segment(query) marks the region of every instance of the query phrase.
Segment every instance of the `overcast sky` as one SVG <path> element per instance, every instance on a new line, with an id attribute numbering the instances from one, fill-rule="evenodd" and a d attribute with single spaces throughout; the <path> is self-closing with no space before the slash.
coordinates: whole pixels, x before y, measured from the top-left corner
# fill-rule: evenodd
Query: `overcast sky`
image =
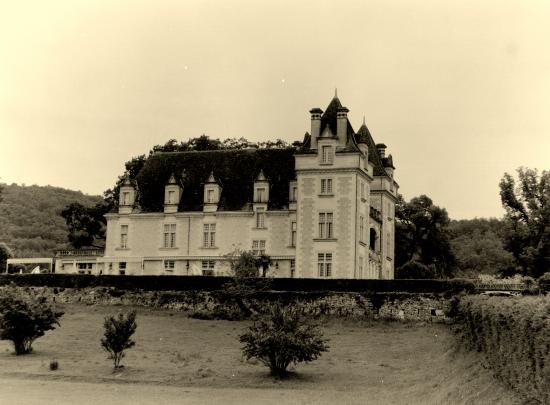
<path id="1" fill-rule="evenodd" d="M 214 138 L 245 137 L 253 142 L 279 138 L 289 141 L 300 140 L 310 127 L 309 108 L 326 108 L 337 86 L 340 101 L 350 109 L 349 118 L 356 131 L 364 118 L 376 142 L 384 142 L 395 159 L 396 178 L 406 199 L 425 193 L 456 219 L 502 215 L 497 184 L 505 171 L 512 172 L 520 166 L 550 169 L 550 1 L 409 1 L 236 1 L 162 1 L 75 1 L 4 1 L 0 7 L 0 182 L 62 186 L 96 195 L 112 186 L 123 170 L 124 162 L 173 137 L 181 141 L 204 133 Z"/>

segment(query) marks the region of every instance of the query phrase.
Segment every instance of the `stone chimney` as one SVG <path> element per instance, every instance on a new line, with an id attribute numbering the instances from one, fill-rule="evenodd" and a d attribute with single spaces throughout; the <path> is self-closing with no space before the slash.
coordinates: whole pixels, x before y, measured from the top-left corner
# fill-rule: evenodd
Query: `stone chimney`
<path id="1" fill-rule="evenodd" d="M 380 156 L 381 159 L 385 158 L 385 152 L 386 148 L 387 148 L 385 144 L 381 143 L 377 144 L 376 143 L 376 147 Z"/>
<path id="2" fill-rule="evenodd" d="M 317 149 L 317 141 L 320 136 L 321 118 L 323 111 L 319 108 L 314 108 L 310 110 L 311 118 L 311 149 Z"/>
<path id="3" fill-rule="evenodd" d="M 337 111 L 337 133 L 338 143 L 340 147 L 344 147 L 346 145 L 347 137 L 347 113 L 350 111 L 345 107 L 340 107 Z"/>

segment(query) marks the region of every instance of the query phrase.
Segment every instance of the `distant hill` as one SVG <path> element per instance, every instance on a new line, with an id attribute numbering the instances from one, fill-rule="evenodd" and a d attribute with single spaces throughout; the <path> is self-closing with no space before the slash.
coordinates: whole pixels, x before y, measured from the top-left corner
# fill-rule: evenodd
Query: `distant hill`
<path id="1" fill-rule="evenodd" d="M 66 223 L 59 213 L 71 202 L 78 202 L 89 207 L 101 200 L 101 196 L 90 196 L 79 192 L 52 186 L 22 186 L 15 184 L 8 185 L 2 184 L 3 189 L 0 196 L 0 242 L 5 242 L 11 249 L 15 257 L 50 257 L 55 249 L 68 248 Z"/>

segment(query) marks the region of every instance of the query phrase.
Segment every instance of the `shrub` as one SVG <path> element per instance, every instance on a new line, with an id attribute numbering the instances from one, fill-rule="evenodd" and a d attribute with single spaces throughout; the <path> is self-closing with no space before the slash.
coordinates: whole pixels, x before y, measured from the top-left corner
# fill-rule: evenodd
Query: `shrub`
<path id="1" fill-rule="evenodd" d="M 396 274 L 396 278 L 401 279 L 431 279 L 435 278 L 435 272 L 433 268 L 427 266 L 422 263 L 415 261 L 409 261 L 397 269 Z"/>
<path id="2" fill-rule="evenodd" d="M 13 293 L 9 292 L 4 296 L 0 298 L 0 340 L 9 340 L 13 343 L 16 355 L 26 354 L 32 352 L 32 344 L 38 338 L 44 335 L 46 331 L 55 329 L 55 325 L 59 325 L 59 319 L 63 314 L 63 312 L 57 312 L 49 305 L 40 301 L 39 299 L 33 299 L 27 301 L 14 297 Z"/>
<path id="3" fill-rule="evenodd" d="M 109 316 L 104 319 L 104 338 L 101 339 L 101 346 L 109 353 L 109 357 L 113 360 L 115 370 L 124 366 L 120 365 L 121 360 L 125 355 L 124 350 L 134 347 L 135 343 L 131 338 L 137 328 L 136 317 L 136 312 L 132 311 L 126 315 L 119 313 L 118 316 Z"/>
<path id="4" fill-rule="evenodd" d="M 467 296 L 460 301 L 457 329 L 461 341 L 468 349 L 482 352 L 495 376 L 527 398 L 538 403 L 550 403 L 550 339 L 550 324 L 548 317 L 550 310 L 550 301 L 541 297 L 501 297 Z"/>
<path id="5" fill-rule="evenodd" d="M 275 304 L 270 307 L 268 316 L 254 323 L 238 340 L 245 345 L 241 348 L 246 359 L 256 358 L 269 367 L 272 375 L 281 378 L 287 377 L 287 368 L 291 363 L 308 362 L 315 360 L 324 352 L 328 350 L 327 341 L 317 327 L 309 323 L 303 321 L 297 307 L 293 306 L 284 307 L 279 304 Z"/>

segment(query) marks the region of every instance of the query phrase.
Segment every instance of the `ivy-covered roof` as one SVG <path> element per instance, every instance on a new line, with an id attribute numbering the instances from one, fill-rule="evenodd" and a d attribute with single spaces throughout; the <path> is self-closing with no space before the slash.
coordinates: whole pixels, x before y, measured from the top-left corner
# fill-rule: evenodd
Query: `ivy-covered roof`
<path id="1" fill-rule="evenodd" d="M 295 179 L 294 147 L 285 149 L 258 149 L 224 150 L 154 153 L 149 157 L 136 177 L 138 192 L 138 201 L 142 211 L 149 212 L 162 212 L 164 204 L 164 188 L 173 173 L 179 184 L 183 185 L 183 192 L 178 211 L 203 211 L 203 187 L 211 172 L 222 186 L 222 191 L 218 208 L 222 211 L 252 210 L 253 182 L 262 170 L 270 185 L 270 194 L 269 209 L 284 209 L 288 207 L 289 191 L 289 182 Z"/>

